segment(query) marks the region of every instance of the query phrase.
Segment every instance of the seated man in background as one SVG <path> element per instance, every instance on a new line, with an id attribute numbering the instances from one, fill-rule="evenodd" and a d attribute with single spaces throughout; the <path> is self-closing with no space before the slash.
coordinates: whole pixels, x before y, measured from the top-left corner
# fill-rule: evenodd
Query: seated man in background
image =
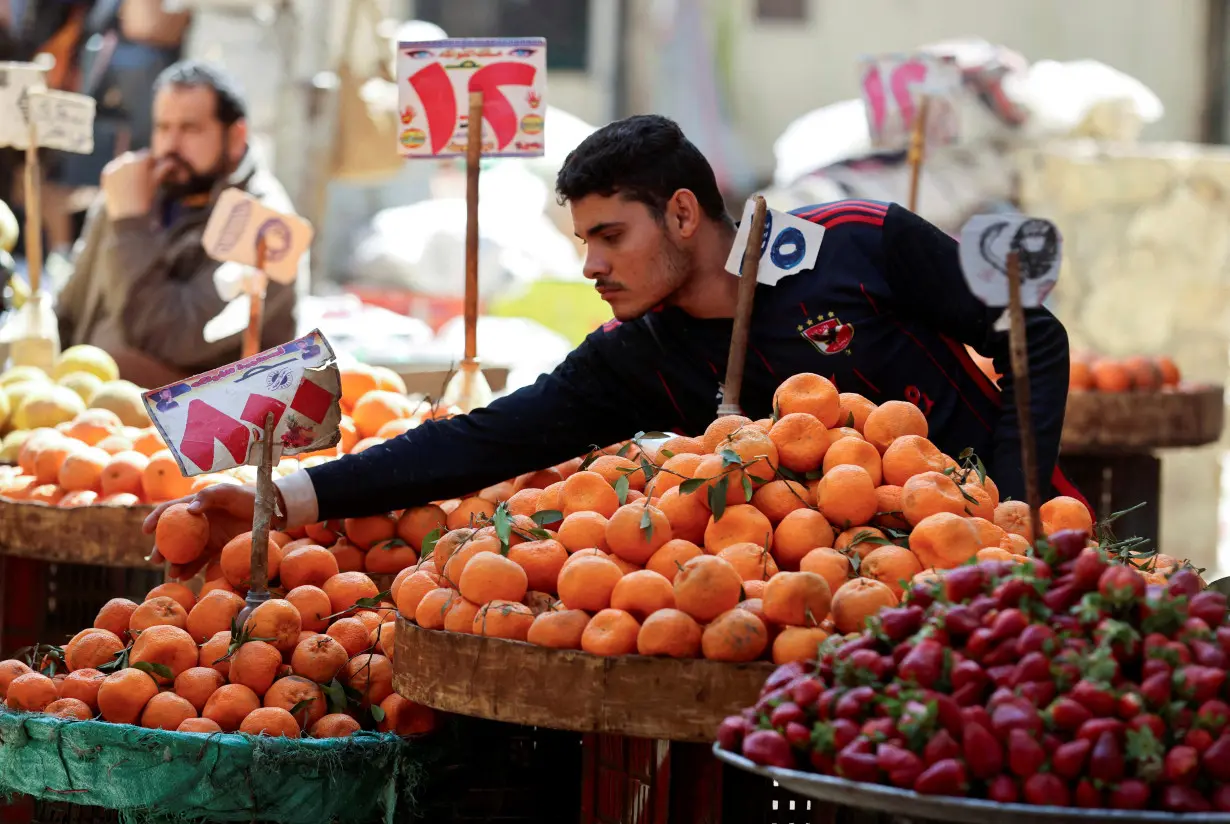
<path id="1" fill-rule="evenodd" d="M 90 211 L 77 251 L 74 273 L 56 300 L 62 347 L 91 343 L 115 357 L 123 377 L 145 387 L 156 387 L 238 359 L 249 314 L 235 302 L 248 302 L 242 286 L 249 269 L 209 259 L 200 242 L 217 195 L 228 187 L 240 187 L 279 212 L 294 212 L 285 190 L 267 169 L 262 168 L 249 145 L 244 101 L 233 80 L 217 68 L 194 60 L 173 64 L 159 76 L 154 87 L 151 151 L 122 154 L 106 166 L 100 180 L 102 195 Z M 261 348 L 269 348 L 294 337 L 295 288 L 269 283 L 265 303 Z M 306 254 L 300 272 L 308 271 Z"/>

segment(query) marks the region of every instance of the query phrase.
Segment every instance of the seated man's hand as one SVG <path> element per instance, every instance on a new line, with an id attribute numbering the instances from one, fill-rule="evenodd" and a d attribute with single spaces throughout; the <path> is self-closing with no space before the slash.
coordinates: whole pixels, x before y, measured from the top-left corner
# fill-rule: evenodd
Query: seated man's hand
<path id="1" fill-rule="evenodd" d="M 155 187 L 153 158 L 145 151 L 125 153 L 108 162 L 101 173 L 100 186 L 103 192 L 107 215 L 112 221 L 141 216 L 149 213 L 152 206 Z"/>
<path id="2" fill-rule="evenodd" d="M 142 530 L 147 534 L 153 534 L 161 515 L 170 505 L 187 502 L 191 511 L 206 514 L 210 524 L 210 536 L 206 549 L 197 559 L 185 564 L 171 564 L 168 574 L 171 579 L 182 580 L 191 578 L 218 555 L 223 547 L 236 536 L 252 529 L 255 504 L 255 487 L 230 484 L 221 484 L 205 488 L 194 495 L 158 505 L 145 520 Z M 150 560 L 154 563 L 163 563 L 163 559 L 156 546 Z"/>

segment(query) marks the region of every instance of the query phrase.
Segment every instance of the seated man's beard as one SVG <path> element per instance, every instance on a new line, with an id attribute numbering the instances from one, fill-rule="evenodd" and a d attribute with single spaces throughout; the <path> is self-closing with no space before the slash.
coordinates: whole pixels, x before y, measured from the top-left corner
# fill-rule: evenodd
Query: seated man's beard
<path id="1" fill-rule="evenodd" d="M 159 174 L 158 186 L 165 198 L 172 200 L 181 200 L 185 198 L 209 193 L 219 180 L 223 179 L 227 174 L 224 155 L 220 156 L 214 168 L 205 173 L 198 173 L 182 158 L 172 152 L 157 161 L 163 167 Z M 173 178 L 172 173 L 183 173 Z"/>

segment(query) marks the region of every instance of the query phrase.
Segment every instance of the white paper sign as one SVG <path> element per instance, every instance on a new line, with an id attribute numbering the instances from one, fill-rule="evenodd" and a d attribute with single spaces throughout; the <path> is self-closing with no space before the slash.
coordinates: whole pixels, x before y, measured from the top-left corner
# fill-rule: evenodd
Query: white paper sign
<path id="1" fill-rule="evenodd" d="M 265 240 L 265 256 L 262 269 L 274 282 L 286 284 L 293 282 L 298 272 L 300 258 L 312 242 L 313 228 L 306 219 L 297 215 L 277 213 L 243 190 L 232 187 L 222 192 L 211 214 L 202 237 L 202 245 L 211 258 L 257 267 L 258 239 Z"/>
<path id="2" fill-rule="evenodd" d="M 35 125 L 35 138 L 40 147 L 82 154 L 92 154 L 94 150 L 94 121 L 96 105 L 95 100 L 87 95 L 51 90 L 32 91 L 28 94 L 29 114 Z"/>
<path id="3" fill-rule="evenodd" d="M 144 402 L 153 422 L 175 456 L 183 475 L 188 477 L 259 463 L 260 439 L 268 412 L 275 418 L 273 457 L 275 464 L 282 456 L 314 451 L 335 445 L 340 437 L 340 377 L 330 345 L 317 330 L 303 337 L 221 368 L 145 393 Z"/>
<path id="4" fill-rule="evenodd" d="M 974 215 L 961 230 L 959 254 L 963 274 L 973 294 L 990 307 L 1006 307 L 1009 302 L 1008 270 L 1007 263 L 1010 251 L 1017 253 L 1022 305 L 1026 307 L 1040 307 L 1057 282 L 1062 254 L 1062 238 L 1057 228 L 1049 221 L 1024 215 L 997 215 Z"/>
<path id="5" fill-rule="evenodd" d="M 29 140 L 28 107 L 27 95 L 31 89 L 42 89 L 44 85 L 44 69 L 34 63 L 0 62 L 0 147 L 26 148 Z"/>
<path id="6" fill-rule="evenodd" d="M 873 147 L 883 150 L 907 149 L 923 95 L 929 96 L 926 130 L 927 146 L 950 145 L 958 140 L 960 128 L 958 102 L 957 98 L 962 88 L 962 73 L 954 57 L 929 54 L 890 54 L 862 58 L 860 87 L 867 114 L 869 131 Z"/>
<path id="7" fill-rule="evenodd" d="M 474 38 L 399 43 L 397 63 L 400 120 L 399 149 L 403 157 L 434 158 L 465 156 L 467 147 L 469 92 L 483 91 L 482 155 L 490 157 L 542 157 L 545 148 L 546 78 L 546 40 L 542 38 Z"/>
<path id="8" fill-rule="evenodd" d="M 814 268 L 825 231 L 824 227 L 787 213 L 770 209 L 766 211 L 765 227 L 761 242 L 761 255 L 756 282 L 774 286 L 781 278 Z M 749 199 L 745 205 L 743 216 L 725 267 L 727 271 L 737 276 L 741 275 L 743 258 L 755 208 L 754 199 Z"/>

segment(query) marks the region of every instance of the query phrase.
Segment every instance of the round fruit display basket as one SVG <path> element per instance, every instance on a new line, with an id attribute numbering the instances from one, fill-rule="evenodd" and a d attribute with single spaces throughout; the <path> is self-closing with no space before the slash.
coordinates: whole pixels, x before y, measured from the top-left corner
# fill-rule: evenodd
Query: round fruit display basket
<path id="1" fill-rule="evenodd" d="M 1129 511 L 1116 521 L 1116 533 L 1151 539 L 1155 544 L 1160 537 L 1161 465 L 1160 450 L 1198 447 L 1218 442 L 1224 425 L 1224 392 L 1221 386 L 1185 385 L 1159 391 L 1106 392 L 1078 390 L 1069 392 L 1061 441 L 1060 469 L 1093 506 L 1100 521 L 1115 513 Z"/>
<path id="2" fill-rule="evenodd" d="M 603 657 L 570 650 L 556 650 L 510 640 L 423 629 L 401 617 L 397 625 L 394 688 L 407 699 L 439 710 L 518 724 L 587 733 L 606 733 L 683 742 L 710 742 L 721 719 L 754 702 L 774 665 L 765 661 L 742 664 L 637 656 Z"/>
<path id="3" fill-rule="evenodd" d="M 142 533 L 142 524 L 152 507 L 143 505 L 133 506 L 103 505 L 63 508 L 37 503 L 0 500 L 0 554 L 54 563 L 71 563 L 110 567 L 150 569 L 148 557 L 153 548 L 153 536 Z"/>
<path id="4" fill-rule="evenodd" d="M 1074 391 L 1069 394 L 1061 442 L 1063 449 L 1081 452 L 1095 450 L 1144 451 L 1159 449 L 1202 446 L 1216 441 L 1220 438 L 1224 420 L 1224 389 L 1219 386 L 1189 386 L 1174 390 L 1114 393 L 1091 391 Z"/>
<path id="5" fill-rule="evenodd" d="M 793 770 L 758 766 L 746 758 L 724 750 L 715 744 L 713 748 L 714 757 L 731 766 L 776 782 L 799 795 L 820 801 L 905 817 L 913 821 L 925 821 L 982 824 L 993 821 L 997 824 L 1033 824 L 1037 822 L 1115 822 L 1119 824 L 1144 824 L 1199 821 L 1203 824 L 1230 824 L 1230 813 L 1181 814 L 1175 813 L 1097 809 L 1084 810 L 1072 807 L 1040 806 L 1013 803 L 1005 804 L 985 800 L 925 795 L 911 791 Z"/>
<path id="6" fill-rule="evenodd" d="M 551 754 L 552 798 L 571 792 L 568 781 L 579 779 L 580 820 L 585 824 L 621 821 L 670 820 L 686 824 L 721 821 L 755 824 L 805 819 L 779 817 L 779 810 L 805 811 L 808 801 L 781 787 L 726 766 L 712 757 L 709 745 L 723 716 L 753 701 L 774 665 L 767 662 L 736 664 L 699 659 L 680 660 L 635 656 L 602 657 L 578 651 L 550 649 L 512 640 L 424 629 L 400 617 L 397 626 L 393 684 L 396 691 L 411 701 L 522 732 Z M 575 807 L 567 815 L 575 821 Z"/>
<path id="7" fill-rule="evenodd" d="M 179 820 L 287 822 L 366 822 L 404 818 L 430 762 L 436 760 L 438 747 L 432 739 L 406 739 L 392 734 L 361 732 L 346 738 L 301 740 L 228 734 L 205 735 L 162 731 L 98 721 L 78 721 L 0 709 L 0 794 L 25 794 L 39 802 L 66 803 L 76 808 L 117 811 L 119 820 Z"/>

